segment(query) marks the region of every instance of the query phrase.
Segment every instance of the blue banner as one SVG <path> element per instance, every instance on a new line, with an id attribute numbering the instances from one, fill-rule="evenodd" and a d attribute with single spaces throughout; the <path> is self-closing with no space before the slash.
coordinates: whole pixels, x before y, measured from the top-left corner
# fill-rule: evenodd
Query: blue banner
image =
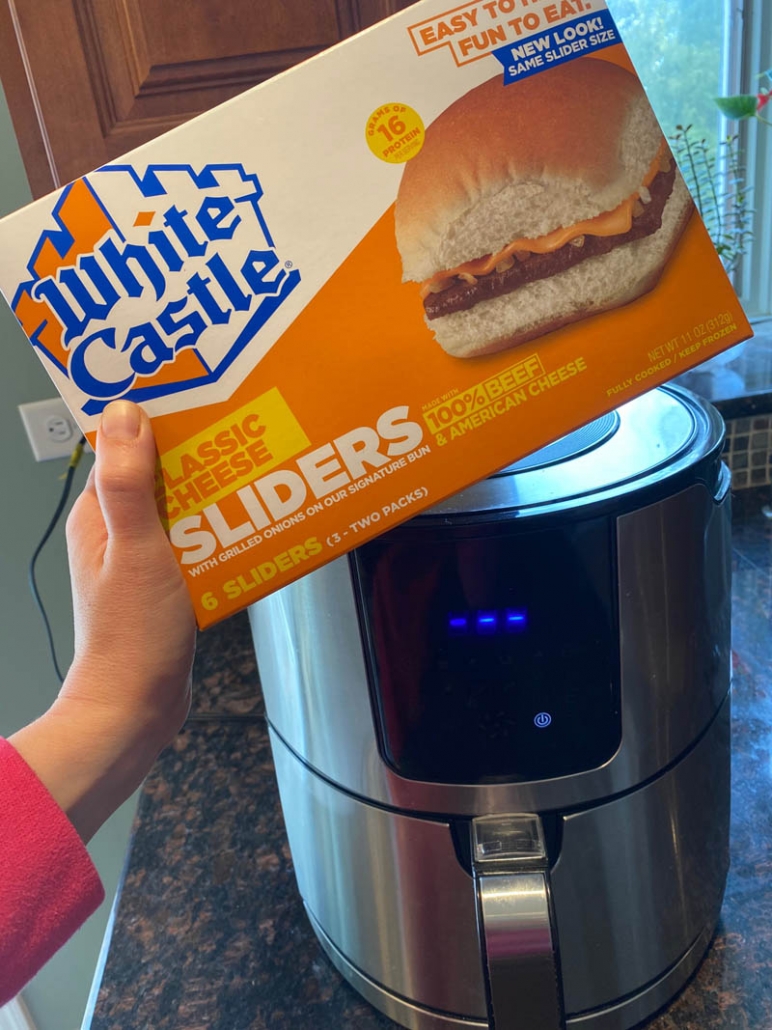
<path id="1" fill-rule="evenodd" d="M 544 31 L 535 33 L 521 42 L 511 43 L 492 51 L 504 68 L 504 84 L 508 85 L 554 66 L 622 42 L 610 12 L 603 10 L 589 15 L 585 15 Z"/>

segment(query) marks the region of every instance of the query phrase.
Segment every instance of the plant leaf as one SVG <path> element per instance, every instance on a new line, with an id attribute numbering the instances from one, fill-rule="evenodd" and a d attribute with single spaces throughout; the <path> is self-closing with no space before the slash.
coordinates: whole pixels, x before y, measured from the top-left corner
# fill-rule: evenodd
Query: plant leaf
<path id="1" fill-rule="evenodd" d="M 724 115 L 732 119 L 745 119 L 755 116 L 757 105 L 757 97 L 751 93 L 747 95 L 737 95 L 726 97 L 719 97 L 714 99 L 718 107 Z"/>

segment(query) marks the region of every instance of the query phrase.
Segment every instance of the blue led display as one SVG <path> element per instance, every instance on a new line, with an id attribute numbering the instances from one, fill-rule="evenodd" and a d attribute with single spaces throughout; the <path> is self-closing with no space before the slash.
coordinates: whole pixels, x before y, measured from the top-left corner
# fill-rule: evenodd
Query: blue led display
<path id="1" fill-rule="evenodd" d="M 498 631 L 499 618 L 497 612 L 493 611 L 479 611 L 476 616 L 476 631 L 478 634 L 493 635 Z"/>
<path id="2" fill-rule="evenodd" d="M 516 633 L 524 631 L 527 626 L 527 612 L 523 609 L 487 609 L 465 612 L 457 612 L 449 613 L 447 619 L 448 632 L 452 636 L 472 635 L 487 636 L 498 635 L 502 633 Z"/>

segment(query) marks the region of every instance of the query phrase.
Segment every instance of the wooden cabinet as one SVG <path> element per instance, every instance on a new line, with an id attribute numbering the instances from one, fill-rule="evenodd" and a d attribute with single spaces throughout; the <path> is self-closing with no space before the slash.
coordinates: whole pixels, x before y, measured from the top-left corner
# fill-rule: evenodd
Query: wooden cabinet
<path id="1" fill-rule="evenodd" d="M 37 197 L 179 124 L 379 20 L 411 4 L 412 0 L 0 0 L 0 72 L 33 193 Z"/>

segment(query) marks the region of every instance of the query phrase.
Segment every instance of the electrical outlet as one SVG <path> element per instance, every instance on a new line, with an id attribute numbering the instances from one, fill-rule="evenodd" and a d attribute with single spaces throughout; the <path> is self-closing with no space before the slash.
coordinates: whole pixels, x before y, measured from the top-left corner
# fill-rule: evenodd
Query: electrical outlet
<path id="1" fill-rule="evenodd" d="M 35 458 L 38 462 L 70 456 L 81 434 L 79 429 L 69 410 L 61 398 L 28 403 L 18 406 Z"/>

